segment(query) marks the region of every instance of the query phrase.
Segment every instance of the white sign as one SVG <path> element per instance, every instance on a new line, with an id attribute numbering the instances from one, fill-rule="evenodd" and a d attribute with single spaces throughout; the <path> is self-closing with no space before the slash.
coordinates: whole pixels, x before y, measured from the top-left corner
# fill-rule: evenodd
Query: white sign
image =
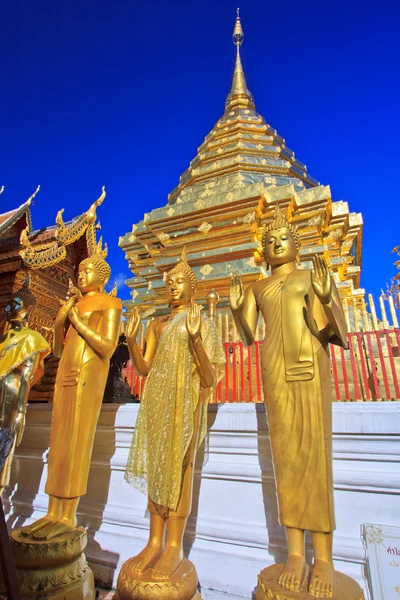
<path id="1" fill-rule="evenodd" d="M 372 524 L 363 524 L 363 537 L 367 552 L 368 564 L 373 600 L 400 600 L 400 527 Z"/>

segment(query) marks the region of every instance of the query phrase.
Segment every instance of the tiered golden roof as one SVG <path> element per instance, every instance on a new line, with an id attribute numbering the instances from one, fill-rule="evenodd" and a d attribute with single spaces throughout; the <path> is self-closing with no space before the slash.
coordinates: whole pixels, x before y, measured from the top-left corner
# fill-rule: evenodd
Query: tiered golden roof
<path id="1" fill-rule="evenodd" d="M 259 278 L 261 265 L 260 242 L 263 229 L 272 217 L 277 202 L 283 210 L 288 209 L 290 217 L 299 228 L 301 243 L 301 261 L 305 265 L 311 261 L 313 254 L 324 252 L 343 296 L 352 295 L 359 284 L 361 258 L 362 214 L 350 213 L 347 203 L 342 201 L 333 202 L 329 186 L 322 186 L 308 174 L 306 166 L 297 159 L 284 140 L 256 111 L 253 97 L 248 89 L 239 52 L 244 38 L 239 15 L 236 20 L 233 38 L 236 48 L 236 60 L 231 89 L 228 95 L 224 114 L 206 138 L 175 189 L 169 195 L 167 204 L 148 213 L 121 238 L 119 243 L 125 252 L 134 277 L 126 282 L 132 289 L 133 302 L 147 308 L 155 305 L 160 312 L 167 307 L 162 274 L 172 267 L 180 255 L 182 248 L 186 244 L 190 264 L 194 268 L 199 282 L 197 297 L 202 302 L 211 287 L 217 291 L 223 304 L 227 299 L 230 272 L 239 271 L 246 284 Z"/>

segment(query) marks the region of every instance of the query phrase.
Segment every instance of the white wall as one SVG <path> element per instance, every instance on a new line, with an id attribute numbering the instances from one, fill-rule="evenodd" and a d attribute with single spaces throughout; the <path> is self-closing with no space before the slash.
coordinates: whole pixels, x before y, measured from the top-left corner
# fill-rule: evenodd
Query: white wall
<path id="1" fill-rule="evenodd" d="M 264 406 L 251 404 L 227 404 L 209 407 L 209 432 L 204 446 L 198 454 L 193 510 L 188 525 L 185 541 L 187 552 L 197 568 L 204 600 L 212 600 L 224 597 L 251 599 L 259 571 L 267 565 L 285 558 L 286 546 L 283 529 L 278 525 L 275 492 Z M 334 455 L 334 474 L 337 529 L 334 539 L 334 555 L 336 568 L 355 578 L 368 593 L 363 575 L 365 555 L 361 538 L 361 523 L 368 522 L 400 526 L 400 402 L 385 403 L 342 403 L 333 405 Z M 139 405 L 103 405 L 97 431 L 87 492 L 79 506 L 79 523 L 87 527 L 89 540 L 86 554 L 97 579 L 107 586 L 115 583 L 120 564 L 143 547 L 147 539 L 148 521 L 146 510 L 146 498 L 124 481 L 124 469 Z M 11 483 L 3 497 L 9 528 L 20 526 L 42 516 L 47 506 L 47 498 L 44 492 L 47 469 L 47 453 L 51 412 L 51 405 L 34 405 L 29 407 L 26 432 L 14 460 Z"/>

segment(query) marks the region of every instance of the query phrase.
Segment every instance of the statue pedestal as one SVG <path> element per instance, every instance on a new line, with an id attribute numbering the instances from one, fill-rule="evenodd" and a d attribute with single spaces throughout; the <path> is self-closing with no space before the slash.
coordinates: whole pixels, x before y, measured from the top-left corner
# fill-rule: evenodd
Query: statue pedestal
<path id="1" fill-rule="evenodd" d="M 169 580 L 164 581 L 154 580 L 152 577 L 152 570 L 148 569 L 142 574 L 136 574 L 130 567 L 133 558 L 126 561 L 122 566 L 117 582 L 117 592 L 115 596 L 115 600 L 201 600 L 201 596 L 197 591 L 198 579 L 195 567 L 189 560 L 183 559 L 182 563 L 173 574 Z"/>
<path id="2" fill-rule="evenodd" d="M 262 570 L 258 577 L 258 584 L 256 590 L 256 600 L 314 600 L 315 597 L 308 593 L 308 582 L 310 574 L 299 591 L 293 591 L 285 589 L 278 584 L 278 579 L 284 565 L 283 564 L 275 564 Z M 362 590 L 358 583 L 346 575 L 336 571 L 335 592 L 332 600 L 364 600 L 364 595 Z"/>
<path id="3" fill-rule="evenodd" d="M 22 535 L 18 528 L 11 533 L 11 544 L 17 569 L 22 598 L 39 598 L 43 600 L 94 600 L 95 592 L 93 574 L 87 563 L 84 552 L 87 542 L 86 530 L 80 526 L 73 530 L 47 541 L 36 540 Z"/>

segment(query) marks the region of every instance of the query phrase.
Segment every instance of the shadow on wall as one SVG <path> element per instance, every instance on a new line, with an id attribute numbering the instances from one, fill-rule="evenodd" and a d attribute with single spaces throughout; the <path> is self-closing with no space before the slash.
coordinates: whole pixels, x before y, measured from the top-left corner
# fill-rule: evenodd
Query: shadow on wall
<path id="1" fill-rule="evenodd" d="M 279 523 L 276 487 L 274 475 L 271 448 L 267 421 L 264 404 L 256 404 L 257 424 L 257 441 L 259 462 L 262 480 L 262 490 L 267 530 L 268 532 L 268 552 L 274 559 L 275 563 L 283 562 L 286 558 L 286 554 L 282 551 L 282 546 L 285 547 L 285 530 Z"/>
<path id="2" fill-rule="evenodd" d="M 4 514 L 8 515 L 7 524 L 9 531 L 21 527 L 26 524 L 37 508 L 34 506 L 35 500 L 39 493 L 46 463 L 49 445 L 50 428 L 36 427 L 30 418 L 35 415 L 30 415 L 28 406 L 27 421 L 27 426 L 21 443 L 16 450 L 12 465 L 10 482 L 3 495 Z M 44 410 L 47 422 L 51 423 L 51 408 L 46 403 Z"/>
<path id="3" fill-rule="evenodd" d="M 88 562 L 94 574 L 95 583 L 111 589 L 120 554 L 103 549 L 96 539 L 96 535 L 103 522 L 107 522 L 107 516 L 105 512 L 108 500 L 112 474 L 112 462 L 116 449 L 115 424 L 118 410 L 121 404 L 103 404 L 97 427 L 86 494 L 80 502 L 81 513 L 78 509 L 78 523 L 87 529 L 88 543 L 85 552 Z M 101 449 L 101 453 L 96 450 Z"/>
<path id="4" fill-rule="evenodd" d="M 285 531 L 284 527 L 279 524 L 279 516 L 276 487 L 273 464 L 271 447 L 267 421 L 264 404 L 256 404 L 258 430 L 257 435 L 259 462 L 262 475 L 262 486 L 263 498 L 269 542 L 268 547 L 269 554 L 274 558 L 275 563 L 282 563 L 286 562 L 287 556 L 287 545 Z M 306 559 L 309 564 L 312 564 L 313 556 L 310 532 L 306 532 Z"/>
<path id="5" fill-rule="evenodd" d="M 202 479 L 202 473 L 204 466 L 208 461 L 209 445 L 210 431 L 216 419 L 218 410 L 223 404 L 215 404 L 216 410 L 208 410 L 207 432 L 204 440 L 196 455 L 195 470 L 193 487 L 192 508 L 188 521 L 184 537 L 184 552 L 186 557 L 189 557 L 196 538 L 198 513 L 199 509 L 199 502 Z"/>

